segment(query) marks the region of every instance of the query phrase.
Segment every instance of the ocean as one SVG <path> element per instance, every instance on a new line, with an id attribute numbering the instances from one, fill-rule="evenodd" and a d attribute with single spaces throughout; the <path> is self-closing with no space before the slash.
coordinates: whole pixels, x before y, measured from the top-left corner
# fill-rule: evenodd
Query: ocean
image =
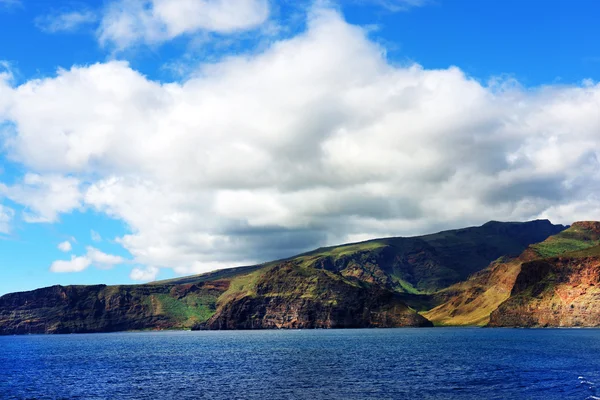
<path id="1" fill-rule="evenodd" d="M 311 399 L 600 399 L 600 329 L 401 328 L 396 329 L 243 331 L 222 331 L 200 332 L 179 331 L 40 336 L 0 336 L 0 399 Z"/>

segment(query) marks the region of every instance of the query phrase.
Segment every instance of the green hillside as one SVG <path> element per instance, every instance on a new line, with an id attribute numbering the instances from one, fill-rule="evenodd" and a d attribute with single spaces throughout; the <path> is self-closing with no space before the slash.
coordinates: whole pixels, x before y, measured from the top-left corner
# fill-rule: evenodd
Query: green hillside
<path id="1" fill-rule="evenodd" d="M 481 226 L 448 231 L 417 237 L 386 238 L 318 249 L 283 260 L 140 285 L 112 286 L 57 286 L 29 292 L 11 294 L 0 297 L 0 334 L 98 332 L 149 329 L 246 329 L 429 326 L 430 322 L 415 311 L 428 310 L 446 300 L 453 294 L 444 289 L 485 268 L 492 261 L 503 255 L 517 255 L 530 246 L 564 230 L 563 226 L 540 220 L 521 223 L 490 222 Z"/>

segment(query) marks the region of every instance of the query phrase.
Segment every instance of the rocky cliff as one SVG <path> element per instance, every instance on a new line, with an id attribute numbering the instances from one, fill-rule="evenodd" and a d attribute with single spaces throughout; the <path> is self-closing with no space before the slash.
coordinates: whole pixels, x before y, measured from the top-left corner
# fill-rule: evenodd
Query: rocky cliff
<path id="1" fill-rule="evenodd" d="M 257 329 L 280 328 L 353 328 L 376 327 L 426 326 L 433 326 L 430 322 L 407 307 L 395 293 L 375 285 L 366 284 L 355 278 L 347 278 L 331 272 L 297 265 L 293 263 L 286 263 L 246 278 L 251 283 L 225 293 L 217 313 L 207 322 L 198 326 L 197 329 Z"/>
<path id="2" fill-rule="evenodd" d="M 108 332 L 116 331 L 153 329 L 181 329 L 192 326 L 207 319 L 214 314 L 218 297 L 228 289 L 228 282 L 222 281 L 172 286 L 167 285 L 97 286 L 55 286 L 28 292 L 10 294 L 0 297 L 0 334 L 65 333 Z"/>
<path id="3" fill-rule="evenodd" d="M 591 327 L 600 326 L 600 256 L 568 256 L 533 261 L 522 264 L 520 272 L 516 280 L 509 299 L 502 303 L 496 310 L 491 313 L 489 326 L 561 327 Z M 595 248 L 596 252 L 600 254 L 600 249 Z"/>
<path id="4" fill-rule="evenodd" d="M 320 249 L 284 260 L 143 285 L 117 286 L 57 286 L 24 293 L 11 294 L 0 297 L 0 334 L 98 332 L 149 329 L 237 329 L 431 326 L 430 322 L 414 310 L 427 310 L 450 298 L 458 292 L 440 290 L 484 268 L 493 260 L 503 255 L 517 255 L 530 245 L 564 230 L 564 226 L 552 224 L 548 221 L 531 221 L 522 223 L 491 222 L 481 226 L 410 238 L 389 238 Z M 498 281 L 483 272 L 479 281 Z"/>
<path id="5" fill-rule="evenodd" d="M 529 269 L 538 264 L 548 265 L 554 263 L 553 259 L 542 261 L 548 257 L 563 254 L 577 254 L 573 251 L 583 251 L 587 253 L 600 243 L 600 223 L 584 221 L 575 223 L 567 229 L 527 248 L 519 257 L 513 259 L 504 257 L 494 262 L 487 268 L 475 274 L 465 281 L 454 285 L 442 291 L 437 296 L 445 295 L 448 299 L 440 305 L 422 314 L 437 325 L 475 325 L 500 324 L 499 318 L 503 318 L 505 324 L 510 325 L 509 320 L 520 326 L 531 326 L 537 324 L 523 320 L 510 319 L 505 313 L 513 312 L 510 304 L 514 305 L 518 301 L 512 298 L 516 296 L 522 300 L 531 293 L 524 292 L 517 295 L 515 291 L 524 279 L 531 283 L 542 276 L 530 276 Z M 490 322 L 491 314 L 495 318 Z M 504 304 L 510 298 L 511 302 Z M 575 276 L 578 272 L 572 271 Z"/>

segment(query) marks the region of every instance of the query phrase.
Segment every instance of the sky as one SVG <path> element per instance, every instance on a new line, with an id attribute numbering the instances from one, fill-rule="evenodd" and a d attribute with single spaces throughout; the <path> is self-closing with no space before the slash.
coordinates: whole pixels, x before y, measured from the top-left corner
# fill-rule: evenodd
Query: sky
<path id="1" fill-rule="evenodd" d="M 492 220 L 513 221 L 546 218 L 557 224 L 600 219 L 600 23 L 600 2 L 589 0 L 459 0 L 346 0 L 342 1 L 240 0 L 0 0 L 0 294 L 58 284 L 139 283 L 278 259 L 318 247 L 387 236 L 414 235 L 479 224 Z"/>

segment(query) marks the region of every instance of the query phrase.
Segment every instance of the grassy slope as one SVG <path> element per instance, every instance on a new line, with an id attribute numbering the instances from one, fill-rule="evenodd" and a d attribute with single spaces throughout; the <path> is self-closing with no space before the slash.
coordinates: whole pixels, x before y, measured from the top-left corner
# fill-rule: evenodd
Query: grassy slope
<path id="1" fill-rule="evenodd" d="M 247 266 L 224 269 L 201 274 L 153 282 L 149 284 L 185 284 L 211 281 L 219 279 L 223 279 L 227 280 L 245 276 L 259 270 L 266 270 L 284 262 L 291 261 L 297 262 L 305 266 L 312 266 L 316 260 L 326 257 L 331 257 L 336 260 L 343 256 L 347 256 L 366 251 L 382 248 L 387 245 L 380 240 L 374 240 L 365 242 L 348 244 L 323 248 L 312 251 L 288 258 L 251 266 Z"/>
<path id="2" fill-rule="evenodd" d="M 320 249 L 291 258 L 303 266 L 313 266 L 316 261 L 323 258 L 330 258 L 335 262 L 346 256 L 352 256 L 364 252 L 369 252 L 386 247 L 388 245 L 382 240 L 373 240 L 375 241 L 370 241 Z"/>
<path id="3" fill-rule="evenodd" d="M 158 283 L 180 284 L 231 278 L 289 261 L 305 266 L 328 270 L 371 283 L 375 283 L 398 292 L 410 294 L 430 294 L 465 279 L 470 275 L 484 268 L 493 260 L 500 256 L 508 254 L 516 256 L 530 244 L 540 241 L 564 228 L 552 225 L 547 221 L 531 221 L 523 223 L 510 223 L 490 222 L 482 226 L 446 231 L 418 237 L 402 237 L 378 239 L 358 243 L 322 248 L 286 259 L 254 266 L 229 269 L 205 274 L 159 282 Z"/>
<path id="4" fill-rule="evenodd" d="M 176 322 L 176 326 L 182 328 L 191 327 L 200 322 L 204 322 L 214 315 L 216 308 L 216 297 L 209 295 L 189 295 L 182 298 L 177 298 L 167 294 L 160 294 L 150 296 L 144 299 L 144 304 L 154 309 L 153 315 L 164 315 L 171 318 Z"/>
<path id="5" fill-rule="evenodd" d="M 153 292 L 145 291 L 143 285 L 135 286 L 129 286 L 129 292 L 144 309 L 144 313 L 153 317 L 162 318 L 168 321 L 168 327 L 173 329 L 190 328 L 200 322 L 204 322 L 214 315 L 217 305 L 217 300 L 227 287 L 227 282 L 221 280 L 223 284 L 215 285 L 208 282 L 205 286 L 201 283 L 194 285 L 152 285 Z M 107 286 L 104 293 L 100 293 L 98 297 L 117 296 L 123 294 L 123 286 Z"/>
<path id="6" fill-rule="evenodd" d="M 491 267 L 477 274 L 466 281 L 455 285 L 443 291 L 452 294 L 448 301 L 422 314 L 437 326 L 483 326 L 488 324 L 490 313 L 510 296 L 512 286 L 520 270 L 521 263 L 518 259 L 507 262 L 493 263 Z"/>
<path id="7" fill-rule="evenodd" d="M 319 280 L 323 278 L 321 275 L 325 274 L 329 279 L 353 286 L 358 286 L 360 282 L 349 280 L 337 274 L 332 273 L 328 271 L 320 271 L 298 262 L 295 267 L 293 280 L 291 277 L 283 285 L 280 281 L 276 291 L 267 294 L 272 297 L 303 298 L 307 298 L 314 299 L 318 297 Z M 272 265 L 234 277 L 230 282 L 228 290 L 223 293 L 217 300 L 217 306 L 223 306 L 231 301 L 246 297 L 252 297 L 257 295 L 259 285 L 264 285 L 272 276 L 270 272 L 281 264 Z M 326 301 L 333 301 L 332 298 Z"/>
<path id="8" fill-rule="evenodd" d="M 214 281 L 217 280 L 228 280 L 240 275 L 243 275 L 263 268 L 277 262 L 272 262 L 251 266 L 246 266 L 224 269 L 196 275 L 188 276 L 153 282 L 149 283 L 149 285 L 176 285 L 197 283 Z"/>
<path id="9" fill-rule="evenodd" d="M 600 257 L 600 245 L 595 245 L 597 246 L 587 248 L 582 250 L 579 250 L 567 253 L 562 256 L 566 257 L 577 258 L 596 257 Z"/>
<path id="10" fill-rule="evenodd" d="M 321 249 L 300 257 L 304 265 L 310 265 L 328 269 L 372 283 L 376 283 L 399 292 L 415 294 L 430 294 L 465 279 L 470 275 L 488 266 L 491 261 L 503 255 L 517 256 L 530 244 L 543 240 L 552 234 L 558 233 L 563 227 L 553 226 L 547 221 L 534 221 L 526 223 L 510 223 L 490 222 L 482 226 L 446 231 L 418 237 L 406 238 L 387 238 L 334 248 Z"/>
<path id="11" fill-rule="evenodd" d="M 570 252 L 586 249 L 600 244 L 600 235 L 593 227 L 576 223 L 568 229 L 560 233 L 549 238 L 543 242 L 530 246 L 541 258 L 553 257 Z"/>
<path id="12" fill-rule="evenodd" d="M 457 326 L 472 325 L 483 326 L 489 322 L 490 314 L 509 298 L 515 282 L 521 270 L 522 263 L 535 259 L 564 255 L 585 257 L 591 254 L 600 253 L 599 241 L 600 235 L 597 226 L 586 223 L 576 223 L 568 229 L 550 237 L 542 242 L 530 246 L 519 258 L 512 260 L 499 260 L 493 263 L 486 269 L 474 275 L 467 280 L 442 291 L 453 294 L 448 301 L 429 311 L 422 314 L 436 325 L 444 325 Z"/>

